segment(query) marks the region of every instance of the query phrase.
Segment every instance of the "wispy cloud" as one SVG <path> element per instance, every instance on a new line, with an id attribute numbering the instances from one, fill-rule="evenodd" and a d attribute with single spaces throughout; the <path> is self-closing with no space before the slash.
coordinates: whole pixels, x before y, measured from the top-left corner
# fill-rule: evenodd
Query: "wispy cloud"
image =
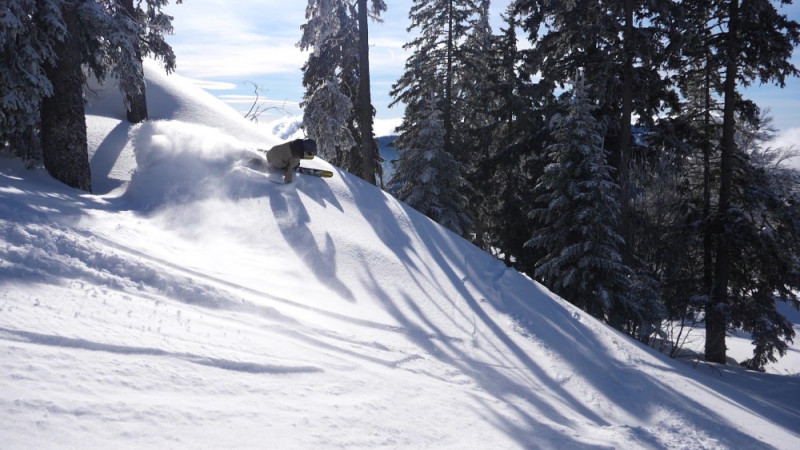
<path id="1" fill-rule="evenodd" d="M 231 90 L 236 89 L 236 85 L 234 83 L 224 82 L 211 81 L 201 80 L 189 79 L 193 84 L 203 89 L 211 91 Z"/>
<path id="2" fill-rule="evenodd" d="M 174 17 L 173 24 L 175 31 L 168 39 L 178 57 L 178 70 L 185 76 L 203 79 L 226 77 L 248 77 L 292 72 L 300 74 L 300 68 L 307 57 L 295 46 L 300 36 L 300 26 L 304 20 L 304 2 L 265 0 L 239 0 L 232 2 L 217 0 L 193 0 L 180 5 L 171 5 L 168 10 Z"/>

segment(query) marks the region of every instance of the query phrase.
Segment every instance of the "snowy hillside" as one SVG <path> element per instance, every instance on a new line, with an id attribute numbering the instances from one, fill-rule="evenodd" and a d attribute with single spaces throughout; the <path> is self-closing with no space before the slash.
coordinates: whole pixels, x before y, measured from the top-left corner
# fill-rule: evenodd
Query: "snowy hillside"
<path id="1" fill-rule="evenodd" d="M 274 184 L 272 178 L 248 168 L 248 161 L 276 142 L 217 100 L 180 80 L 147 68 L 151 121 L 134 127 L 122 120 L 121 102 L 114 90 L 96 86 L 88 121 L 95 195 L 66 188 L 41 171 L 25 171 L 19 161 L 0 159 L 0 449 L 55 448 L 635 448 L 800 448 L 800 375 L 757 374 L 739 369 L 671 360 L 615 332 L 379 190 L 318 160 L 304 162 L 336 172 L 327 180 L 300 175 L 292 185 Z"/>

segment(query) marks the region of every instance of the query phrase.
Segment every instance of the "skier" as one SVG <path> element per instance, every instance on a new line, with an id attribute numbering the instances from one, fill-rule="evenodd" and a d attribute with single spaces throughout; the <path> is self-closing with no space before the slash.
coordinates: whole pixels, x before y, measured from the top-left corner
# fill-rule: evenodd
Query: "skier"
<path id="1" fill-rule="evenodd" d="M 271 166 L 278 169 L 285 170 L 284 183 L 291 183 L 293 178 L 293 172 L 299 167 L 301 159 L 312 159 L 316 156 L 317 147 L 315 141 L 311 139 L 298 139 L 272 147 L 266 152 L 267 160 Z"/>

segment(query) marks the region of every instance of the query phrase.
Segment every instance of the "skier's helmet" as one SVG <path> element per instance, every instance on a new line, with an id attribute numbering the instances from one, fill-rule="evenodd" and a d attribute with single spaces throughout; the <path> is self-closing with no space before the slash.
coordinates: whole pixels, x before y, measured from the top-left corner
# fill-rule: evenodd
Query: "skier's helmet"
<path id="1" fill-rule="evenodd" d="M 303 142 L 303 154 L 304 152 L 303 159 L 313 159 L 317 152 L 317 146 L 315 141 L 311 139 L 305 139 Z"/>

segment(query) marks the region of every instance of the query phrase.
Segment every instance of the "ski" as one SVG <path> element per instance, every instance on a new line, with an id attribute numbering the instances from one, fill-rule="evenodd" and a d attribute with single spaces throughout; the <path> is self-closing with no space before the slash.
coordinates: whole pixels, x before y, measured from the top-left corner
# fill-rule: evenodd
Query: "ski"
<path id="1" fill-rule="evenodd" d="M 298 167 L 297 172 L 305 174 L 319 177 L 324 178 L 329 178 L 333 176 L 333 172 L 327 170 L 317 169 L 302 167 Z"/>

